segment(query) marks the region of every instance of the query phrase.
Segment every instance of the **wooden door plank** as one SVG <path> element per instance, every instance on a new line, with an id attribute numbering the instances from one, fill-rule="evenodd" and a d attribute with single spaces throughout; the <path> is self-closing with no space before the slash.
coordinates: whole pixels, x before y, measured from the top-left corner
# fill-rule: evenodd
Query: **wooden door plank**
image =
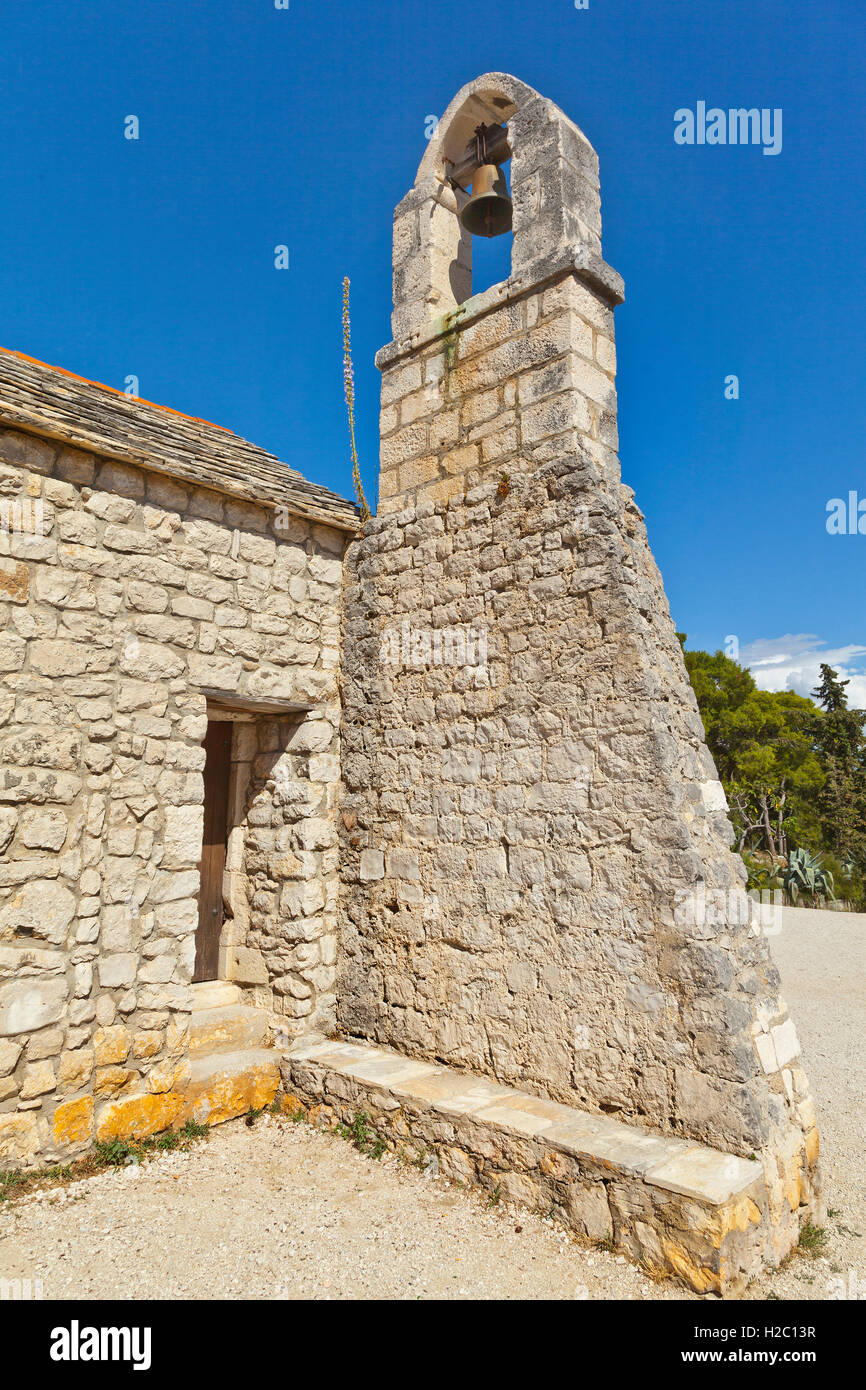
<path id="1" fill-rule="evenodd" d="M 196 955 L 193 981 L 197 982 L 218 979 L 220 938 L 223 921 L 222 887 L 226 856 L 227 825 L 232 726 L 230 721 L 210 721 L 204 743 L 206 758 L 204 773 L 204 822 L 202 853 L 200 867 L 199 918 L 196 936 Z"/>

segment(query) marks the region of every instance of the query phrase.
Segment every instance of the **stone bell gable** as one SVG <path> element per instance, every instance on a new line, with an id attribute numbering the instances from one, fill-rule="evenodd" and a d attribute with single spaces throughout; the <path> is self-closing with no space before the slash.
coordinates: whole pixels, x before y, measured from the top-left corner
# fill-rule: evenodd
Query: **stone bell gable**
<path id="1" fill-rule="evenodd" d="M 641 513 L 619 474 L 613 311 L 623 298 L 621 278 L 602 260 L 597 159 L 584 134 L 550 102 L 510 76 L 490 73 L 462 89 L 442 119 L 394 223 L 394 341 L 377 355 L 382 377 L 380 512 L 349 551 L 344 615 L 343 882 L 338 1017 L 344 1032 L 419 1057 L 485 1073 L 502 1084 L 763 1162 L 768 1249 L 774 1258 L 796 1242 L 800 1219 L 816 1210 L 817 1131 L 796 1041 L 739 858 L 731 853 L 732 830 Z M 474 297 L 471 293 L 471 247 L 457 215 L 464 198 L 448 177 L 480 122 L 507 122 L 512 157 L 513 237 L 511 277 Z"/>

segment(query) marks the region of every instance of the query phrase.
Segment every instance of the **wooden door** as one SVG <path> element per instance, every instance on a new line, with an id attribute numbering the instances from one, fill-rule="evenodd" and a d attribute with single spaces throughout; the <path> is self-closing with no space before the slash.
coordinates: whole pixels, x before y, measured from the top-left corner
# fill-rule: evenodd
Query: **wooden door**
<path id="1" fill-rule="evenodd" d="M 204 744 L 206 755 L 204 774 L 204 821 L 202 855 L 200 866 L 199 917 L 196 938 L 196 954 L 193 981 L 198 982 L 218 979 L 220 937 L 223 921 L 223 905 L 222 888 L 226 856 L 227 822 L 232 726 L 230 721 L 209 721 Z"/>

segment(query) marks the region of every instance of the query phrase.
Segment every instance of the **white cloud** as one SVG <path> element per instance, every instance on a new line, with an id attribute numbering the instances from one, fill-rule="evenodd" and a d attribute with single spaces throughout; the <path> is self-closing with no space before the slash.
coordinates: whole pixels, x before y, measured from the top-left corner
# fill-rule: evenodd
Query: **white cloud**
<path id="1" fill-rule="evenodd" d="M 759 639 L 740 648 L 739 662 L 749 668 L 759 688 L 772 691 L 790 690 L 808 697 L 820 681 L 820 664 L 827 664 L 837 671 L 839 678 L 850 680 L 846 693 L 850 707 L 866 708 L 866 646 L 855 644 L 828 650 L 824 640 L 813 634 L 787 634 L 779 638 Z"/>

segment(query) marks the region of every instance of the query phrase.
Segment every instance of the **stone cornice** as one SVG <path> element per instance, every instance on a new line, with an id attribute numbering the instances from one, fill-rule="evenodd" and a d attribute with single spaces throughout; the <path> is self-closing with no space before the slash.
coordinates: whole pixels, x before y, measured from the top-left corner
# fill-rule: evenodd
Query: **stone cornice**
<path id="1" fill-rule="evenodd" d="M 564 249 L 558 257 L 545 257 L 505 280 L 472 297 L 450 313 L 431 320 L 428 325 L 404 339 L 390 342 L 379 350 L 375 358 L 376 367 L 383 370 L 441 338 L 462 330 L 501 307 L 557 282 L 572 274 L 612 307 L 622 304 L 625 298 L 624 283 L 621 276 L 600 256 L 579 242 Z"/>

